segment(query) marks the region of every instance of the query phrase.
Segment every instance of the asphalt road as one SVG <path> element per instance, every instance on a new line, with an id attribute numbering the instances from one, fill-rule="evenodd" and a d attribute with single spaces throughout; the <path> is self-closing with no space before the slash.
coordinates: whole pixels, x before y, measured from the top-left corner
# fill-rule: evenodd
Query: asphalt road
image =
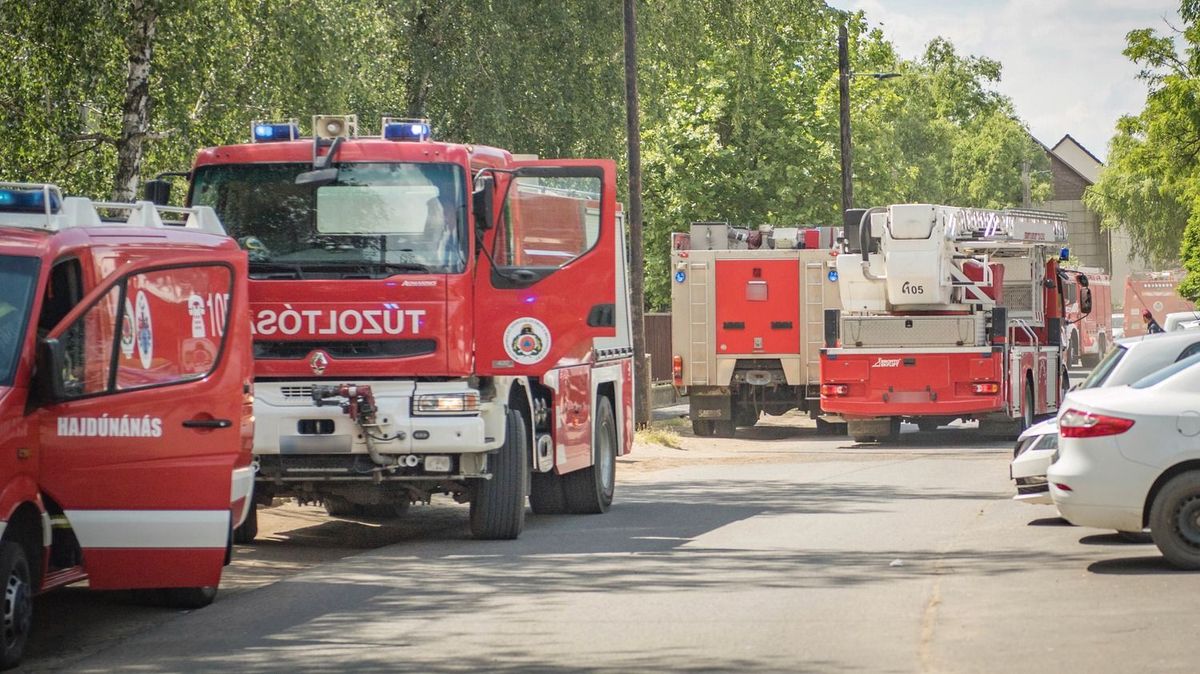
<path id="1" fill-rule="evenodd" d="M 137 607 L 114 596 L 72 590 L 40 599 L 38 633 L 26 669 L 193 671 L 631 672 L 636 671 L 843 672 L 998 672 L 1048 670 L 1064 672 L 1194 671 L 1200 575 L 1170 571 L 1151 544 L 1125 544 L 1113 534 L 1064 526 L 1051 508 L 1012 503 L 1007 468 L 1012 443 L 981 438 L 971 428 L 905 434 L 896 446 L 856 445 L 845 438 L 822 437 L 785 419 L 732 440 L 693 438 L 682 430 L 681 449 L 643 447 L 620 467 L 618 501 L 606 516 L 532 517 L 518 542 L 480 542 L 467 539 L 465 507 L 416 508 L 402 527 L 337 521 L 302 510 L 284 512 L 265 542 L 242 548 L 215 605 L 192 613 Z"/>

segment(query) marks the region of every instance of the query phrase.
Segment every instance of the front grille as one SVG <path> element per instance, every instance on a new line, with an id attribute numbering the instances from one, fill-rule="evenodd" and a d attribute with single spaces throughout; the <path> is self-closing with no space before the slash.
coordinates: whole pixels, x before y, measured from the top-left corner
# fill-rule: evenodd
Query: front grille
<path id="1" fill-rule="evenodd" d="M 371 359 L 409 357 L 435 353 L 437 346 L 436 339 L 409 339 L 405 340 L 376 340 L 327 342 L 311 341 L 255 341 L 254 346 L 255 359 L 303 359 L 314 351 L 320 350 L 337 359 Z"/>
<path id="2" fill-rule="evenodd" d="M 311 399 L 313 387 L 311 386 L 283 386 L 281 389 L 281 393 L 284 398 L 303 399 Z"/>

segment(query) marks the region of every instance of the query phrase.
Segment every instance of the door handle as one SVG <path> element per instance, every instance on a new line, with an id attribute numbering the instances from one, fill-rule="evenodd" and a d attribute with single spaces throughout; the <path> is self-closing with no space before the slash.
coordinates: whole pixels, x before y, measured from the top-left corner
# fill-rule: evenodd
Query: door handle
<path id="1" fill-rule="evenodd" d="M 233 425 L 231 421 L 226 419 L 190 419 L 182 422 L 183 426 L 189 428 L 196 428 L 217 429 L 228 428 Z"/>

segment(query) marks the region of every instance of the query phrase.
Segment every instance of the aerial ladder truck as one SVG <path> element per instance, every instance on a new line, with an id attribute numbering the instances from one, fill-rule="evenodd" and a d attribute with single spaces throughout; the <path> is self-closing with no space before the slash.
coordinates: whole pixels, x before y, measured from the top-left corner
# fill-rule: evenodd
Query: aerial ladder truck
<path id="1" fill-rule="evenodd" d="M 902 421 L 915 422 L 921 430 L 931 430 L 955 420 L 978 420 L 984 432 L 1009 434 L 1033 423 L 1035 416 L 1056 412 L 1068 385 L 1063 342 L 1064 287 L 1079 284 L 1084 314 L 1090 311 L 1091 298 L 1085 275 L 1068 276 L 1058 265 L 1067 256 L 1065 218 L 1062 214 L 1030 210 L 991 210 L 923 204 L 906 204 L 847 212 L 848 228 L 835 264 L 843 309 L 825 311 L 825 347 L 821 352 L 821 408 L 841 416 L 848 422 L 848 433 L 858 442 L 896 439 Z"/>

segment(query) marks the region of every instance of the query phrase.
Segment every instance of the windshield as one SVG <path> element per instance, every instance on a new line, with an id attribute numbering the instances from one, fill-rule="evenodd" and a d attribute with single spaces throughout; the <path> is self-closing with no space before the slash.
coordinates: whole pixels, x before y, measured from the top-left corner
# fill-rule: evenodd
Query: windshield
<path id="1" fill-rule="evenodd" d="M 1118 364 L 1128 351 L 1126 347 L 1119 345 L 1109 351 L 1106 355 L 1095 367 L 1084 381 L 1079 385 L 1078 389 L 1088 389 L 1101 387 L 1111 374 Z"/>
<path id="2" fill-rule="evenodd" d="M 39 264 L 38 258 L 20 256 L 0 255 L 0 386 L 12 386 L 25 331 L 31 311 Z"/>
<path id="3" fill-rule="evenodd" d="M 457 165 L 417 163 L 346 163 L 339 165 L 335 182 L 319 186 L 294 184 L 297 175 L 311 170 L 309 163 L 206 166 L 196 170 L 190 203 L 213 207 L 227 230 L 248 251 L 252 278 L 379 278 L 399 273 L 460 273 L 465 270 L 467 233 L 464 172 Z"/>
<path id="4" fill-rule="evenodd" d="M 1179 372 L 1187 369 L 1200 362 L 1200 354 L 1196 354 L 1166 367 L 1151 374 L 1130 385 L 1133 389 L 1144 389 L 1159 383 Z"/>

